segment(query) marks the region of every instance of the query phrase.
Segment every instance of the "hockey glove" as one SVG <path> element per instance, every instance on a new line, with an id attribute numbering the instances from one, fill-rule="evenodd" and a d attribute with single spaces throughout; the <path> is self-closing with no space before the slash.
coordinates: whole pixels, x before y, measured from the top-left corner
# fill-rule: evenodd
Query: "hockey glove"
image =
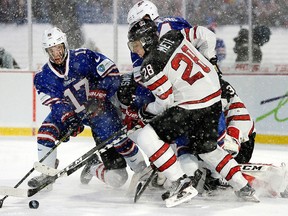
<path id="1" fill-rule="evenodd" d="M 209 60 L 210 62 L 214 67 L 220 78 L 222 77 L 222 72 L 219 67 L 217 63 L 218 61 L 218 59 L 216 55 L 215 57 L 214 57 Z"/>
<path id="2" fill-rule="evenodd" d="M 127 126 L 127 130 L 131 130 L 135 126 L 138 124 L 139 118 L 138 113 L 136 109 L 137 108 L 134 108 L 130 106 L 129 105 L 125 111 L 124 117 L 123 120 L 123 124 Z"/>
<path id="3" fill-rule="evenodd" d="M 124 74 L 122 77 L 120 86 L 117 92 L 117 96 L 119 101 L 126 106 L 129 106 L 133 101 L 135 97 L 136 85 L 136 84 L 133 78 L 132 74 Z"/>
<path id="4" fill-rule="evenodd" d="M 236 157 L 239 152 L 240 148 L 240 143 L 233 137 L 227 134 L 226 135 L 224 139 L 224 143 L 223 148 L 225 150 L 234 157 Z"/>
<path id="5" fill-rule="evenodd" d="M 89 91 L 89 95 L 87 104 L 86 105 L 86 112 L 90 113 L 90 117 L 94 117 L 99 115 L 102 114 L 105 108 L 105 101 L 107 94 L 108 93 L 104 90 L 102 90 L 96 89 L 98 90 L 93 90 Z"/>
<path id="6" fill-rule="evenodd" d="M 65 113 L 62 117 L 61 120 L 65 127 L 67 131 L 65 134 L 68 132 L 70 132 L 70 135 L 74 137 L 75 137 L 79 134 L 84 130 L 84 125 L 82 123 L 81 119 L 73 112 L 67 112 L 69 113 Z"/>
<path id="7" fill-rule="evenodd" d="M 143 125 L 145 125 L 149 123 L 155 116 L 155 115 L 146 111 L 145 110 L 146 107 L 143 107 L 139 109 L 138 114 L 140 120 Z"/>

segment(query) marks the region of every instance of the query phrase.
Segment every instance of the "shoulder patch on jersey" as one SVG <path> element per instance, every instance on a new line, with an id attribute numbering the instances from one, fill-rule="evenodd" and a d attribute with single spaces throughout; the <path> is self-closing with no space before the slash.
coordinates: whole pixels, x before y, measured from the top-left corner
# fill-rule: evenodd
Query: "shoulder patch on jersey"
<path id="1" fill-rule="evenodd" d="M 96 70 L 97 68 L 97 72 L 100 73 L 98 74 L 102 76 L 107 70 L 113 66 L 114 66 L 114 64 L 111 60 L 107 59 L 105 59 L 97 66 Z"/>

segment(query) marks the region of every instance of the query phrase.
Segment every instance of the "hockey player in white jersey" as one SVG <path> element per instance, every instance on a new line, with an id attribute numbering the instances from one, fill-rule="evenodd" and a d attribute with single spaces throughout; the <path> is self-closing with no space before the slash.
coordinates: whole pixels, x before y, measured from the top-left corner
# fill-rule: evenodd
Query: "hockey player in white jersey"
<path id="1" fill-rule="evenodd" d="M 141 69 L 142 80 L 145 86 L 152 91 L 155 97 L 155 101 L 148 104 L 141 108 L 139 112 L 140 118 L 145 122 L 151 121 L 139 132 L 137 139 L 137 143 L 146 154 L 151 162 L 172 182 L 174 187 L 166 193 L 162 197 L 169 206 L 176 200 L 177 204 L 181 203 L 195 196 L 193 185 L 193 179 L 187 177 L 181 168 L 172 149 L 169 144 L 179 137 L 186 136 L 189 138 L 189 147 L 191 153 L 196 154 L 224 177 L 234 189 L 237 196 L 245 200 L 259 201 L 254 195 L 255 191 L 248 183 L 241 173 L 239 165 L 233 158 L 233 157 L 217 145 L 217 132 L 218 122 L 222 109 L 221 100 L 221 91 L 218 74 L 211 63 L 192 45 L 191 40 L 194 34 L 193 30 L 187 29 L 180 31 L 170 31 L 159 39 L 156 26 L 154 22 L 150 20 L 143 19 L 135 24 L 130 30 L 128 35 L 129 39 L 128 45 L 131 51 L 136 53 L 144 59 Z"/>
<path id="2" fill-rule="evenodd" d="M 142 19 L 151 19 L 156 23 L 159 34 L 160 37 L 172 29 L 179 30 L 187 28 L 191 28 L 195 34 L 194 35 L 190 42 L 214 65 L 216 65 L 217 71 L 220 78 L 220 81 L 222 93 L 221 98 L 226 121 L 223 126 L 223 131 L 220 131 L 219 140 L 220 146 L 236 156 L 237 154 L 236 161 L 240 163 L 248 163 L 251 157 L 254 147 L 254 142 L 255 134 L 254 123 L 245 106 L 236 93 L 233 87 L 226 81 L 222 79 L 222 74 L 217 65 L 217 58 L 215 53 L 216 39 L 216 35 L 203 26 L 196 26 L 192 27 L 186 20 L 180 17 L 160 17 L 156 5 L 147 0 L 143 0 L 136 3 L 129 11 L 127 17 L 127 21 L 130 27 L 136 22 Z M 135 53 L 131 52 L 131 58 L 133 62 L 133 77 L 137 83 L 140 67 L 143 59 Z M 131 98 L 131 89 L 133 89 L 133 84 L 127 85 L 127 80 L 126 78 L 123 87 L 121 85 L 118 92 L 121 91 L 121 94 L 118 94 L 120 100 L 126 101 L 127 98 Z M 138 116 L 133 113 L 133 109 L 127 108 L 126 103 L 123 109 L 126 116 L 125 121 L 133 120 L 132 116 Z M 126 94 L 124 89 L 128 89 Z M 141 93 L 142 97 L 146 94 Z M 240 153 L 238 154 L 240 147 L 241 147 Z M 141 100 L 149 100 L 145 98 Z M 137 101 L 137 94 L 135 101 Z M 129 107 L 135 107 L 133 105 Z"/>

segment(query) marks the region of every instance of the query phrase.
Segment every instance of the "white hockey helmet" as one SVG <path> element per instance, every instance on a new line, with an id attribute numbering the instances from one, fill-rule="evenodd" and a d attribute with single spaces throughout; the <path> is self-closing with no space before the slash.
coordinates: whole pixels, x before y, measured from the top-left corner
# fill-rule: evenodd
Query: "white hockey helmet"
<path id="1" fill-rule="evenodd" d="M 147 0 L 143 0 L 138 2 L 130 9 L 129 13 L 128 11 L 127 21 L 129 25 L 131 25 L 141 20 L 144 16 L 149 15 L 152 21 L 159 17 L 158 10 L 155 4 Z"/>
<path id="2" fill-rule="evenodd" d="M 68 50 L 68 46 L 66 34 L 62 32 L 59 28 L 55 27 L 53 27 L 44 31 L 43 35 L 42 36 L 42 47 L 45 53 L 50 57 L 48 53 L 47 52 L 47 48 L 53 47 L 53 46 L 61 44 L 64 44 L 64 54 L 63 58 L 65 58 L 67 56 Z"/>

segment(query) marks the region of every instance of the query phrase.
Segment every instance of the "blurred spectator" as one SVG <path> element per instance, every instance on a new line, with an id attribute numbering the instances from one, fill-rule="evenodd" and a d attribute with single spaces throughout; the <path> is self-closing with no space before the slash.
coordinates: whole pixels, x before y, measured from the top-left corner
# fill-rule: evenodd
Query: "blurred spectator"
<path id="1" fill-rule="evenodd" d="M 252 51 L 252 62 L 255 63 L 260 63 L 262 59 L 262 55 L 261 46 L 262 46 L 270 40 L 271 31 L 270 30 L 267 26 L 256 26 L 253 30 Z M 246 29 L 242 28 L 239 32 L 237 37 L 235 39 L 234 37 L 235 45 L 233 49 L 234 51 L 237 55 L 236 62 L 245 62 L 249 60 L 248 44 L 249 36 L 249 31 Z"/>
<path id="2" fill-rule="evenodd" d="M 84 42 L 84 35 L 81 28 L 81 24 L 79 20 L 79 15 L 77 11 L 77 7 L 78 1 L 64 0 L 62 0 L 60 5 L 58 0 L 51 0 L 47 1 L 47 6 L 48 12 L 50 19 L 52 25 L 57 27 L 63 30 L 66 34 L 68 39 L 69 47 L 71 49 L 75 49 L 81 47 L 81 46 Z"/>
<path id="3" fill-rule="evenodd" d="M 226 57 L 226 47 L 223 39 L 221 39 L 217 37 L 216 40 L 216 45 L 215 49 L 217 58 L 218 59 L 218 63 L 221 63 Z M 216 34 L 217 23 L 215 22 L 213 18 L 208 18 L 208 24 L 207 28 Z"/>
<path id="4" fill-rule="evenodd" d="M 15 60 L 10 53 L 6 51 L 3 47 L 0 47 L 0 68 L 14 69 L 18 69 L 20 68 Z"/>
<path id="5" fill-rule="evenodd" d="M 173 0 L 151 0 L 158 6 L 160 14 L 170 14 L 176 16 L 183 16 L 182 11 L 182 3 L 186 1 L 186 18 L 188 22 L 200 25 L 206 25 L 206 16 L 208 12 L 210 17 L 214 17 L 217 21 L 218 25 L 243 25 L 248 23 L 248 7 L 247 1 L 241 0 L 226 0 L 222 1 L 208 0 L 195 0 L 191 1 Z M 57 3 L 54 8 L 58 11 L 57 7 L 65 7 L 66 11 L 71 11 L 71 4 L 76 4 L 76 9 L 77 19 L 82 23 L 113 23 L 113 0 L 95 0 L 75 1 L 63 0 L 60 5 L 58 0 L 51 0 L 49 1 L 43 0 L 32 1 L 33 18 L 36 23 L 47 23 L 51 22 L 51 15 L 49 15 L 49 5 L 54 1 Z M 253 23 L 261 23 L 270 26 L 279 26 L 288 27 L 288 0 L 253 0 Z M 0 23 L 16 23 L 21 24 L 26 22 L 27 12 L 27 1 L 23 0 L 0 0 Z M 127 9 L 131 7 L 138 0 L 118 0 L 118 23 L 126 24 Z M 72 19 L 72 17 L 67 18 Z"/>

